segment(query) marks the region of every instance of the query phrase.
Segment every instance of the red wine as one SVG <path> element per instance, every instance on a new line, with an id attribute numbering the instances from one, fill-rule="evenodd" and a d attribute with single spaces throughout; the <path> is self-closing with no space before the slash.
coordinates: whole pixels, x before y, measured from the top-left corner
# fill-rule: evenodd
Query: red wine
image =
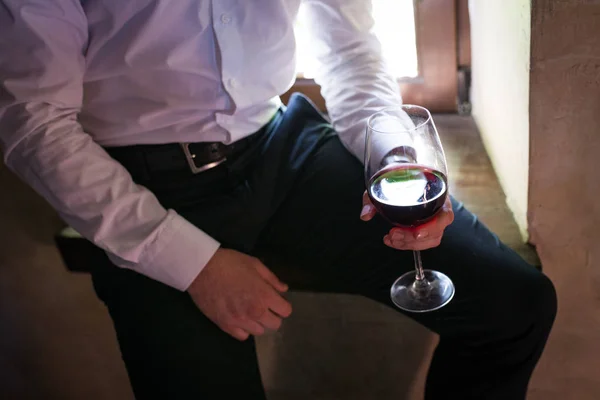
<path id="1" fill-rule="evenodd" d="M 373 176 L 369 184 L 368 193 L 371 200 L 378 212 L 392 224 L 401 226 L 412 227 L 422 224 L 434 217 L 444 204 L 447 194 L 447 179 L 443 173 L 415 164 L 404 163 L 391 165 L 383 169 Z"/>

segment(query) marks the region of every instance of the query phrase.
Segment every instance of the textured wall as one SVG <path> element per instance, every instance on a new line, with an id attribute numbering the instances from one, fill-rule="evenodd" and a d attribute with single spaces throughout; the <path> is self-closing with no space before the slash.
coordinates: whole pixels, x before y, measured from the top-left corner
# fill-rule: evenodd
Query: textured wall
<path id="1" fill-rule="evenodd" d="M 530 146 L 529 222 L 531 239 L 536 245 L 545 269 L 557 286 L 559 297 L 559 315 L 545 355 L 532 383 L 531 399 L 556 399 L 595 400 L 600 398 L 600 180 L 600 170 L 600 0 L 533 0 L 532 15 Z"/>
<path id="2" fill-rule="evenodd" d="M 469 4 L 471 20 L 472 72 L 472 93 L 473 115 L 480 131 L 485 146 L 507 198 L 507 202 L 525 238 L 527 227 L 527 200 L 529 153 L 529 71 L 530 49 L 530 0 L 471 0 Z"/>

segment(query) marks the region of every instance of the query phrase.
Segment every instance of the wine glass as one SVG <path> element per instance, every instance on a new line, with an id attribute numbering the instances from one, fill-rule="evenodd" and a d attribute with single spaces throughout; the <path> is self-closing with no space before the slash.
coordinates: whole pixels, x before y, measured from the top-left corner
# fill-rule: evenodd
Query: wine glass
<path id="1" fill-rule="evenodd" d="M 384 108 L 370 117 L 367 125 L 364 166 L 368 195 L 380 215 L 395 226 L 412 229 L 428 222 L 441 210 L 447 196 L 447 168 L 444 152 L 434 123 L 429 111 L 423 107 L 412 105 L 402 105 Z M 455 290 L 452 281 L 444 273 L 422 268 L 420 251 L 413 251 L 415 271 L 405 273 L 394 282 L 391 289 L 391 298 L 395 305 L 401 309 L 412 312 L 424 312 L 436 310 L 444 306 L 453 298 Z"/>

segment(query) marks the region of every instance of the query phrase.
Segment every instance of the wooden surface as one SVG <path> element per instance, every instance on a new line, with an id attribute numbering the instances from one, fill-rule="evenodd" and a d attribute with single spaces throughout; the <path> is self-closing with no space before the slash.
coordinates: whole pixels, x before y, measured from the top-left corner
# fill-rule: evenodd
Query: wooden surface
<path id="1" fill-rule="evenodd" d="M 457 10 L 456 14 L 457 20 L 457 39 L 458 61 L 458 67 L 471 67 L 471 37 L 469 13 L 468 4 L 469 0 L 457 0 Z"/>
<path id="2" fill-rule="evenodd" d="M 456 16 L 456 0 L 427 0 L 415 2 L 416 8 L 415 23 L 417 31 L 417 46 L 419 62 L 419 76 L 423 81 L 419 83 L 401 83 L 400 87 L 405 103 L 422 105 L 434 112 L 453 112 L 457 110 L 457 39 Z"/>
<path id="3" fill-rule="evenodd" d="M 478 133 L 477 128 L 472 118 L 468 116 L 438 115 L 434 119 L 438 128 L 446 153 L 449 170 L 450 193 L 465 203 L 466 207 L 480 217 L 481 221 L 497 234 L 501 240 L 514 249 L 530 263 L 537 266 L 539 262 L 535 250 L 530 246 L 522 241 L 512 215 L 505 202 L 505 196 L 493 170 Z"/>
<path id="4" fill-rule="evenodd" d="M 0 164 L 0 298 L 0 399 L 17 399 L 21 398 L 75 400 L 131 399 L 132 395 L 110 320 L 102 304 L 95 298 L 89 276 L 67 273 L 52 242 L 52 236 L 61 226 L 61 222 L 47 205 Z M 358 297 L 334 295 L 318 295 L 294 293 L 290 296 L 294 306 L 294 316 L 286 322 L 281 332 L 259 339 L 258 346 L 263 379 L 271 400 L 318 399 L 421 399 L 424 376 L 435 339 L 426 329 L 382 306 Z M 450 185 L 452 193 L 481 215 L 481 219 L 529 260 L 535 262 L 535 252 L 520 243 L 518 230 L 504 202 L 504 197 L 470 118 L 439 114 L 435 119 L 441 134 L 450 166 Z"/>

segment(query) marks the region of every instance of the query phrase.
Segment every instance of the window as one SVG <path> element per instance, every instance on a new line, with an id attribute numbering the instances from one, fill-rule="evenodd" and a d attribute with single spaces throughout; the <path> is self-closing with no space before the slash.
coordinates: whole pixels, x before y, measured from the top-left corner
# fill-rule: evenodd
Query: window
<path id="1" fill-rule="evenodd" d="M 382 45 L 382 51 L 385 59 L 396 78 L 402 78 L 409 77 L 414 78 L 418 76 L 418 67 L 413 0 L 373 0 L 374 28 L 376 34 Z M 304 78 L 313 78 L 313 72 L 318 66 L 315 60 L 311 58 L 309 50 L 310 42 L 303 21 L 303 13 L 301 8 L 296 26 L 298 75 Z"/>
<path id="2" fill-rule="evenodd" d="M 396 77 L 405 103 L 422 105 L 436 112 L 455 112 L 457 108 L 458 76 L 457 53 L 457 4 L 467 4 L 459 0 L 372 0 L 375 25 L 375 33 L 381 42 L 383 54 Z M 310 43 L 302 22 L 302 8 L 296 30 L 298 50 L 297 58 L 299 75 L 293 88 L 282 97 L 284 103 L 292 92 L 302 92 L 314 101 L 317 106 L 324 110 L 326 105 L 321 95 L 319 86 L 311 79 L 312 73 L 317 66 L 307 50 Z"/>

